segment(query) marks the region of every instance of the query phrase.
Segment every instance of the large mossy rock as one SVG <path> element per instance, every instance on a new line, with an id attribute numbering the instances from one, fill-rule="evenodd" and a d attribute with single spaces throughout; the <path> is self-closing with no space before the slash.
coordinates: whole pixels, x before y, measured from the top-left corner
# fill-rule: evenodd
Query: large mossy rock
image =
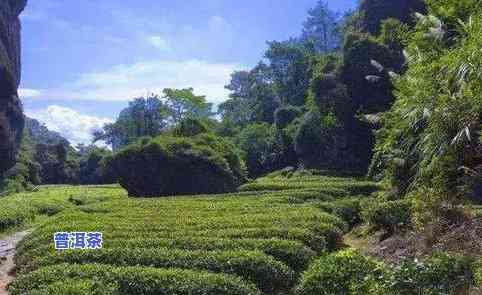
<path id="1" fill-rule="evenodd" d="M 245 168 L 234 146 L 220 138 L 210 134 L 200 134 L 193 137 L 184 137 L 162 136 L 149 140 L 140 141 L 123 149 L 108 160 L 108 167 L 117 174 L 120 183 L 128 192 L 131 197 L 152 197 L 180 195 L 233 192 L 245 179 Z"/>
<path id="2" fill-rule="evenodd" d="M 0 3 L 0 174 L 14 165 L 17 152 L 20 144 L 22 131 L 24 126 L 24 118 L 21 103 L 18 97 L 17 90 L 20 83 L 21 64 L 20 59 L 20 34 L 21 28 L 20 21 L 18 17 L 23 10 L 26 4 L 27 0 L 2 0 Z"/>

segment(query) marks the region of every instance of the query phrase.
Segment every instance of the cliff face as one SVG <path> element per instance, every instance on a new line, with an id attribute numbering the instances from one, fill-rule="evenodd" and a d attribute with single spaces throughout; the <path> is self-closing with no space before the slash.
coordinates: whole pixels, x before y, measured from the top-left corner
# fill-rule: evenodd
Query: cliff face
<path id="1" fill-rule="evenodd" d="M 27 0 L 0 0 L 0 173 L 1 173 L 13 166 L 18 148 L 20 143 L 22 131 L 24 126 L 24 118 L 21 103 L 18 97 L 17 91 L 20 81 L 21 66 L 20 59 L 20 35 L 21 27 L 18 15 L 24 10 Z"/>

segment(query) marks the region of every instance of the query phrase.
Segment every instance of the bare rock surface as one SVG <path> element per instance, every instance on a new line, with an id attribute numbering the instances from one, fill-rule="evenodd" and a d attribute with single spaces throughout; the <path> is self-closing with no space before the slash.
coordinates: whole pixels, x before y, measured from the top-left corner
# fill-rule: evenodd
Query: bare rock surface
<path id="1" fill-rule="evenodd" d="M 18 96 L 17 90 L 20 83 L 21 65 L 20 39 L 21 27 L 19 15 L 25 7 L 27 0 L 1 0 L 0 3 L 0 174 L 14 165 L 15 161 L 15 155 L 18 150 L 24 125 L 24 117 L 20 100 Z"/>

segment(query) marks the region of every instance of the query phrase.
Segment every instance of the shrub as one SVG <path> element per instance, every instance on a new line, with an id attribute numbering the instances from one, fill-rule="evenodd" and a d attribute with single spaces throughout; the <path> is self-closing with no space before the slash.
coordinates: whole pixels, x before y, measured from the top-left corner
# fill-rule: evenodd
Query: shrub
<path id="1" fill-rule="evenodd" d="M 71 265 L 62 264 L 43 268 L 28 274 L 19 276 L 9 288 L 10 294 L 14 295 L 39 293 L 37 294 L 49 294 L 48 291 L 67 290 L 77 292 L 68 294 L 99 294 L 152 295 L 156 294 L 175 295 L 203 295 L 207 294 L 226 295 L 261 295 L 260 291 L 253 285 L 245 282 L 238 277 L 201 271 L 174 269 L 163 269 L 144 267 L 115 267 L 97 264 Z M 69 282 L 75 282 L 81 289 L 69 287 Z M 92 278 L 95 278 L 95 283 L 91 282 Z M 63 282 L 58 282 L 61 277 Z"/>
<path id="2" fill-rule="evenodd" d="M 263 251 L 265 254 L 270 255 L 285 263 L 290 267 L 297 271 L 303 270 L 317 253 L 307 247 L 302 243 L 298 241 L 293 241 L 277 239 L 239 239 L 233 240 L 221 238 L 189 237 L 177 237 L 179 238 L 135 239 L 106 241 L 105 247 L 126 248 L 164 248 L 174 249 L 211 251 L 216 250 L 256 250 Z"/>
<path id="3" fill-rule="evenodd" d="M 365 203 L 366 207 L 362 210 L 363 219 L 375 230 L 384 230 L 389 235 L 393 234 L 398 229 L 408 226 L 411 221 L 411 202 L 407 200 L 389 201 L 381 201 L 374 200 L 374 201 Z"/>
<path id="4" fill-rule="evenodd" d="M 179 123 L 174 130 L 174 134 L 177 136 L 186 137 L 190 137 L 205 133 L 209 130 L 205 123 L 198 119 L 188 117 L 184 119 L 180 122 Z"/>
<path id="5" fill-rule="evenodd" d="M 303 295 L 315 295 L 356 294 L 376 294 L 379 287 L 377 283 L 378 278 L 384 273 L 380 265 L 371 259 L 361 255 L 351 250 L 348 250 L 326 255 L 315 261 L 303 275 L 301 282 L 296 293 Z"/>
<path id="6" fill-rule="evenodd" d="M 191 138 L 164 136 L 157 137 L 146 143 L 136 143 L 122 150 L 109 159 L 108 164 L 118 175 L 120 184 L 128 191 L 129 195 L 139 197 L 143 196 L 149 197 L 184 194 L 219 193 L 232 191 L 243 182 L 245 177 L 243 164 L 234 147 L 223 139 L 210 134 L 201 134 Z"/>
<path id="7" fill-rule="evenodd" d="M 475 286 L 478 290 L 482 291 L 482 258 L 479 258 L 477 262 L 475 263 L 474 264 L 473 268 L 475 279 Z"/>
<path id="8" fill-rule="evenodd" d="M 289 105 L 290 106 L 286 106 L 278 108 L 275 112 L 275 122 L 276 128 L 281 129 L 283 129 L 287 127 L 291 122 L 302 114 L 302 111 L 300 107 L 297 107 Z"/>
<path id="9" fill-rule="evenodd" d="M 315 74 L 310 83 L 310 95 L 309 100 L 315 109 L 324 114 L 331 113 L 341 122 L 346 122 L 352 119 L 355 114 L 353 103 L 347 92 L 346 86 L 341 83 L 336 75 L 332 74 Z"/>
<path id="10" fill-rule="evenodd" d="M 268 171 L 269 167 L 267 162 L 268 158 L 273 151 L 275 139 L 274 136 L 274 129 L 270 124 L 264 123 L 257 123 L 255 124 L 251 124 L 245 127 L 236 138 L 236 141 L 243 153 L 247 168 L 250 177 L 256 177 Z"/>
<path id="11" fill-rule="evenodd" d="M 335 215 L 339 217 L 349 224 L 351 228 L 352 227 L 360 223 L 362 218 L 361 217 L 361 211 L 360 200 L 357 198 L 352 198 L 348 199 L 344 199 L 328 202 L 323 202 L 318 205 L 321 209 Z"/>
<path id="12" fill-rule="evenodd" d="M 104 167 L 104 159 L 113 153 L 106 149 L 96 147 L 89 150 L 87 154 L 81 158 L 80 163 L 79 179 L 81 184 L 106 184 L 115 182 L 115 178 L 113 173 Z"/>
<path id="13" fill-rule="evenodd" d="M 260 290 L 270 293 L 282 290 L 288 290 L 294 282 L 294 274 L 292 270 L 282 263 L 260 252 L 254 251 L 197 251 L 171 250 L 166 248 L 152 249 L 135 249 L 116 248 L 112 249 L 102 249 L 94 251 L 65 251 L 61 253 L 44 257 L 38 263 L 39 266 L 43 266 L 64 263 L 76 264 L 85 263 L 96 263 L 123 266 L 137 265 L 142 266 L 150 266 L 158 268 L 180 268 L 203 269 L 215 272 L 220 272 L 237 275 L 249 280 L 256 284 Z"/>
<path id="14" fill-rule="evenodd" d="M 394 54 L 388 47 L 379 43 L 374 37 L 364 34 L 356 33 L 352 33 L 346 36 L 343 52 L 344 60 L 344 64 L 341 71 L 341 78 L 347 87 L 349 95 L 353 100 L 356 109 L 361 109 L 366 113 L 375 113 L 385 111 L 389 108 L 394 99 L 392 93 L 393 88 L 389 79 L 381 79 L 375 83 L 371 83 L 365 78 L 368 76 L 379 76 L 380 72 L 372 65 L 371 61 L 375 60 L 386 68 L 392 68 L 400 63 L 398 53 Z"/>
<path id="15" fill-rule="evenodd" d="M 342 122 L 331 113 L 327 114 L 322 114 L 318 111 L 311 111 L 306 114 L 297 132 L 295 139 L 295 149 L 299 159 L 304 168 L 333 171 L 337 173 L 356 174 L 365 174 L 369 164 L 373 137 L 370 129 L 354 119 L 348 122 Z"/>
<path id="16" fill-rule="evenodd" d="M 470 257 L 454 256 L 439 252 L 424 262 L 413 261 L 407 262 L 394 269 L 388 288 L 390 294 L 398 294 L 402 295 L 417 294 L 437 295 L 438 294 L 464 294 L 463 291 L 467 292 L 474 284 L 474 274 L 472 268 L 473 261 Z"/>

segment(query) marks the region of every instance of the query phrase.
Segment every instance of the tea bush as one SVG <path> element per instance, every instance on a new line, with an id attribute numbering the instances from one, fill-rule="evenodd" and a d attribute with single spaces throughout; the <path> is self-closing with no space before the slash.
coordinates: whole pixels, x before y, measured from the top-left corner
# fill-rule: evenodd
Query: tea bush
<path id="1" fill-rule="evenodd" d="M 390 294 L 398 294 L 402 295 L 415 294 L 426 294 L 430 295 L 443 294 L 463 294 L 469 290 L 475 284 L 473 266 L 473 259 L 468 257 L 438 253 L 424 262 L 412 261 L 406 262 L 400 266 L 394 269 L 389 280 L 390 284 L 387 284 L 387 289 Z"/>
<path id="2" fill-rule="evenodd" d="M 317 295 L 354 294 L 382 294 L 377 291 L 380 287 L 377 282 L 379 277 L 384 273 L 380 264 L 371 259 L 351 250 L 345 250 L 333 254 L 325 255 L 315 261 L 303 275 L 300 285 L 298 287 L 297 293 L 303 295 Z"/>
<path id="3" fill-rule="evenodd" d="M 398 229 L 403 228 L 409 225 L 411 221 L 411 203 L 409 200 L 383 201 L 373 200 L 372 202 L 366 203 L 367 207 L 363 208 L 363 219 L 375 230 L 383 230 L 389 234 L 393 234 Z"/>
<path id="4" fill-rule="evenodd" d="M 19 276 L 15 282 L 8 288 L 11 295 L 28 294 L 62 294 L 99 294 L 152 295 L 156 294 L 177 295 L 181 294 L 190 295 L 215 294 L 224 295 L 261 295 L 260 291 L 253 285 L 235 276 L 199 271 L 176 269 L 162 269 L 147 267 L 115 267 L 97 264 L 73 265 L 62 264 L 43 268 L 28 274 Z M 72 286 L 70 282 L 76 282 Z M 63 279 L 59 283 L 59 278 Z M 63 293 L 54 293 L 58 291 Z"/>
<path id="5" fill-rule="evenodd" d="M 160 199 L 149 198 L 145 199 L 129 198 L 123 190 L 117 187 L 94 186 L 75 189 L 61 196 L 59 191 L 47 198 L 49 204 L 55 197 L 68 207 L 51 217 L 18 245 L 16 259 L 19 280 L 11 287 L 20 290 L 38 289 L 40 293 L 70 292 L 87 293 L 96 288 L 93 283 L 106 294 L 112 290 L 113 294 L 130 294 L 135 289 L 123 289 L 119 279 L 106 280 L 100 279 L 92 280 L 92 275 L 76 273 L 66 277 L 66 282 L 77 282 L 71 287 L 62 283 L 49 281 L 48 277 L 28 277 L 34 274 L 53 269 L 54 265 L 66 265 L 68 270 L 79 264 L 99 265 L 100 277 L 112 273 L 111 269 L 138 268 L 140 272 L 149 267 L 157 270 L 172 269 L 190 270 L 192 274 L 208 272 L 222 276 L 236 277 L 245 285 L 254 286 L 256 292 L 267 294 L 284 294 L 290 292 L 301 274 L 320 253 L 338 250 L 342 245 L 342 235 L 350 227 L 343 219 L 313 205 L 311 199 L 324 200 L 334 200 L 348 195 L 351 188 L 360 186 L 354 179 L 334 178 L 316 175 L 302 175 L 297 173 L 286 185 L 286 190 L 270 191 L 245 191 L 227 194 L 165 197 Z M 80 231 L 101 231 L 104 235 L 103 249 L 94 251 L 55 251 L 51 235 L 58 231 Z M 185 276 L 186 288 L 173 288 L 172 294 L 199 294 L 201 286 L 197 285 L 195 276 Z M 153 290 L 165 290 L 139 278 L 136 287 L 147 295 Z M 42 280 L 41 287 L 27 287 L 37 279 Z M 266 178 L 259 182 L 279 181 L 278 179 Z M 210 291 L 202 294 L 223 294 Z M 31 198 L 37 199 L 37 193 L 32 193 Z M 46 194 L 42 187 L 40 195 Z M 316 191 L 325 191 L 324 196 Z M 293 198 L 298 198 L 298 202 L 292 202 Z M 296 189 L 298 183 L 303 189 Z M 369 186 L 368 182 L 360 185 Z"/>

